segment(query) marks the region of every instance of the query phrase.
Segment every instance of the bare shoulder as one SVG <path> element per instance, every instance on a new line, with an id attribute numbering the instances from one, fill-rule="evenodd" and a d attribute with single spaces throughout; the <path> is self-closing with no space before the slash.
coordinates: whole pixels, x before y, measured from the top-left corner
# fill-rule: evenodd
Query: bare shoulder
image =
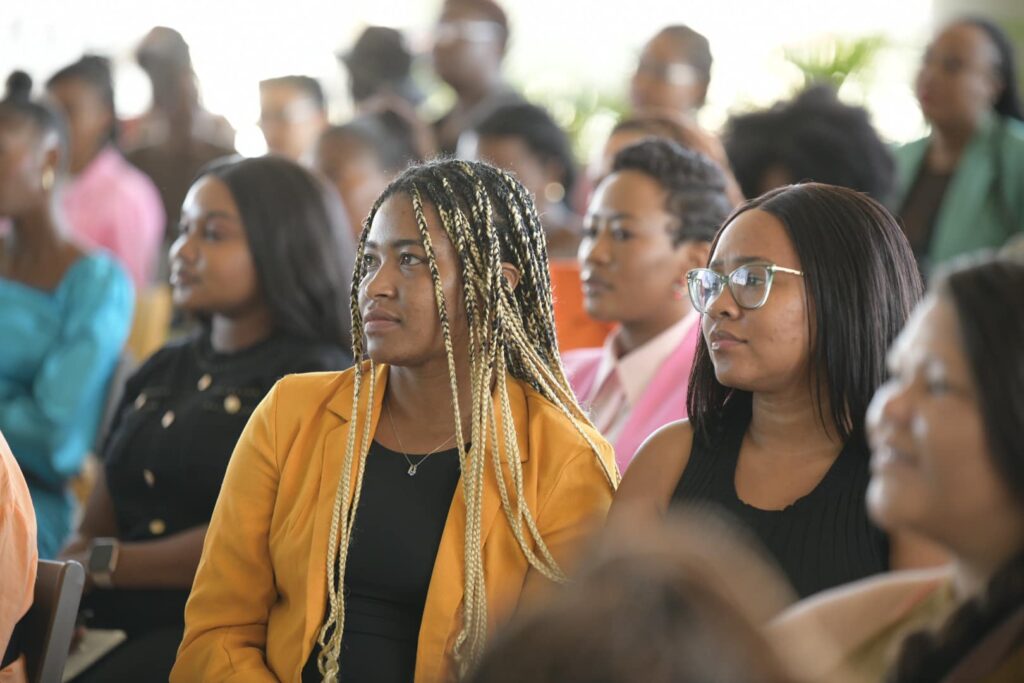
<path id="1" fill-rule="evenodd" d="M 627 508 L 643 508 L 646 512 L 661 515 L 666 511 L 673 492 L 688 462 L 693 439 L 693 428 L 688 420 L 680 420 L 664 426 L 652 434 L 641 446 L 626 472 L 613 503 L 612 515 Z"/>

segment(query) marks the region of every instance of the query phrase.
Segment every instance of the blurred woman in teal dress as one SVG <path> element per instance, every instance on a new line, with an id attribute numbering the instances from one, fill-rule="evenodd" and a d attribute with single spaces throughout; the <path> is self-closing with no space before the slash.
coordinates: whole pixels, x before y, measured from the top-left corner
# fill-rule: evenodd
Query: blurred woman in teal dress
<path id="1" fill-rule="evenodd" d="M 40 557 L 55 556 L 70 528 L 73 506 L 65 484 L 79 469 L 95 439 L 97 426 L 106 401 L 108 385 L 129 329 L 134 306 L 131 280 L 110 256 L 100 252 L 88 253 L 67 238 L 55 207 L 61 169 L 66 157 L 62 120 L 50 108 L 30 101 L 31 80 L 19 71 L 8 79 L 6 96 L 0 103 L 0 219 L 9 222 L 0 243 L 0 426 L 26 478 L 36 511 Z"/>

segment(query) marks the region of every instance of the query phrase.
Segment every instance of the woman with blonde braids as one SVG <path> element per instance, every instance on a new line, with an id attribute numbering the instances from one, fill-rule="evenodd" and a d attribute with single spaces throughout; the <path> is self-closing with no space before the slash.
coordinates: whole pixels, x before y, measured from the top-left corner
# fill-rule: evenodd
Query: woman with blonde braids
<path id="1" fill-rule="evenodd" d="M 362 233 L 353 283 L 353 353 L 367 360 L 350 371 L 285 377 L 254 412 L 234 453 L 212 521 L 186 615 L 186 630 L 171 681 L 444 681 L 461 675 L 477 660 L 488 634 L 517 608 L 563 577 L 579 540 L 606 514 L 617 479 L 613 452 L 577 406 L 558 360 L 543 231 L 529 196 L 512 176 L 479 162 L 441 161 L 411 168 L 392 183 L 377 202 Z"/>

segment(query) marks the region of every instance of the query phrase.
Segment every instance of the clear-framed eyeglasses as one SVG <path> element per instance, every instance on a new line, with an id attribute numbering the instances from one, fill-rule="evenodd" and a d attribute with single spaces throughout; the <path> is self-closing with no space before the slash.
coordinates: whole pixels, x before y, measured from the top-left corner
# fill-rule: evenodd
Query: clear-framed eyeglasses
<path id="1" fill-rule="evenodd" d="M 784 273 L 802 277 L 804 272 L 768 263 L 751 263 L 740 266 L 726 276 L 708 268 L 691 269 L 687 273 L 688 292 L 693 306 L 701 314 L 705 315 L 727 286 L 736 304 L 743 309 L 751 310 L 761 308 L 768 299 L 775 274 Z"/>

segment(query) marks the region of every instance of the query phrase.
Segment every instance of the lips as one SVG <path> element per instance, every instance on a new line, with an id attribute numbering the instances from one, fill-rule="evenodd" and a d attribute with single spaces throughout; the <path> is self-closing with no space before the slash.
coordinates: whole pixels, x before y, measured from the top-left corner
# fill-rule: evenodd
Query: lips
<path id="1" fill-rule="evenodd" d="M 716 329 L 711 332 L 709 336 L 709 346 L 712 351 L 720 351 L 732 349 L 747 342 L 730 333 L 724 330 Z"/>
<path id="2" fill-rule="evenodd" d="M 172 270 L 169 280 L 171 287 L 188 287 L 193 286 L 199 282 L 200 278 L 193 272 L 185 270 Z"/>
<path id="3" fill-rule="evenodd" d="M 609 291 L 613 289 L 612 285 L 607 281 L 593 274 L 584 273 L 581 279 L 582 288 L 585 295 L 589 296 L 596 295 Z"/>
<path id="4" fill-rule="evenodd" d="M 363 325 L 364 329 L 367 333 L 382 332 L 397 327 L 400 323 L 398 316 L 381 309 L 372 309 L 363 314 Z"/>
<path id="5" fill-rule="evenodd" d="M 889 444 L 881 444 L 873 448 L 870 464 L 871 473 L 876 474 L 902 467 L 912 467 L 916 465 L 917 459 L 907 451 L 901 450 Z"/>

